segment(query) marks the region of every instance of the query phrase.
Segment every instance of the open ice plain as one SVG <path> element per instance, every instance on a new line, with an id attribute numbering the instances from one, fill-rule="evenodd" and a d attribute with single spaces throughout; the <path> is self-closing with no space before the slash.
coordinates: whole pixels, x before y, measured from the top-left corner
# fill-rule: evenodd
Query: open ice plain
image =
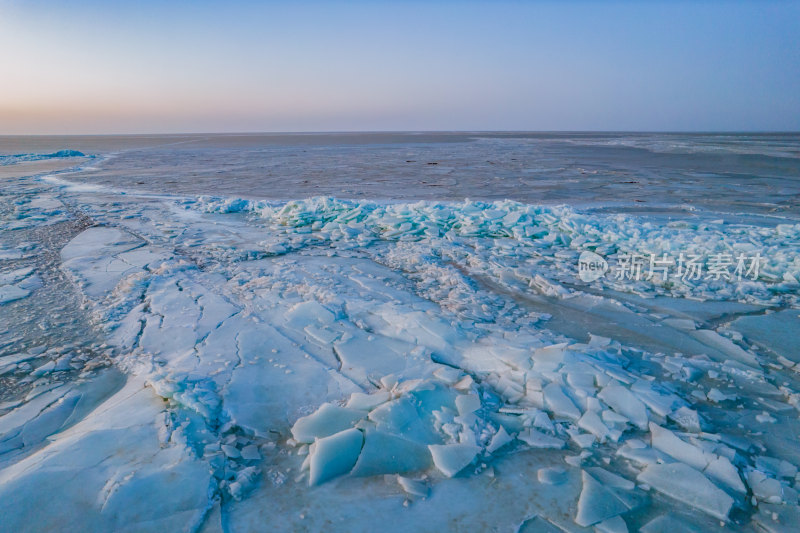
<path id="1" fill-rule="evenodd" d="M 61 145 L 4 159 L 0 188 L 0 531 L 146 531 L 667 531 L 797 531 L 798 524 L 800 361 L 798 138 L 728 139 L 657 136 L 510 139 L 488 136 L 335 144 L 283 140 L 252 159 L 258 140 L 182 139 L 85 140 L 80 154 Z M 754 279 L 635 279 L 610 272 L 589 283 L 578 278 L 578 257 L 589 249 L 617 267 L 623 255 L 756 255 L 764 259 Z M 532 182 L 518 194 L 503 179 L 460 183 L 457 176 L 486 176 L 485 154 L 499 162 L 498 176 L 547 168 L 572 185 Z M 709 183 L 730 183 L 732 176 L 693 176 L 672 167 L 672 154 L 706 170 L 716 162 L 755 168 L 742 187 L 710 188 Z M 311 187 L 333 187 L 307 167 L 317 158 L 318 168 L 372 199 L 305 198 Z M 374 181 L 369 158 L 392 159 L 397 159 L 396 182 Z M 258 171 L 280 177 L 293 159 L 302 170 L 275 181 L 274 194 L 258 189 Z M 243 163 L 219 177 L 214 165 L 235 155 Z M 658 178 L 658 164 L 695 187 Z M 602 161 L 603 168 L 587 168 L 570 149 Z M 649 181 L 653 188 L 629 192 L 633 181 Z M 230 188 L 250 186 L 253 194 L 231 194 Z M 561 206 L 569 188 L 575 189 L 575 202 Z M 526 194 L 540 194 L 551 201 L 536 204 Z M 65 172 L 40 166 L 61 160 Z M 462 191 L 482 201 L 455 200 Z M 172 172 L 177 183 L 165 184 L 161 176 Z M 519 201 L 492 198 L 494 190 Z"/>

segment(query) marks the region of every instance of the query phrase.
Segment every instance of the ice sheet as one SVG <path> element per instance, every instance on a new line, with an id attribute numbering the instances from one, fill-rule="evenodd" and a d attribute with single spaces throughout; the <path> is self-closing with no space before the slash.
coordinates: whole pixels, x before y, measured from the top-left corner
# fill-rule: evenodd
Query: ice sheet
<path id="1" fill-rule="evenodd" d="M 44 528 L 79 515 L 85 530 L 255 529 L 269 520 L 276 528 L 369 531 L 380 520 L 386 530 L 461 528 L 597 528 L 603 531 L 660 527 L 658 516 L 678 510 L 681 521 L 700 529 L 723 520 L 749 530 L 764 522 L 765 506 L 782 506 L 778 521 L 794 517 L 796 473 L 800 460 L 797 375 L 790 334 L 765 335 L 762 323 L 795 329 L 798 224 L 764 227 L 699 220 L 664 225 L 635 217 L 505 201 L 392 203 L 314 198 L 283 203 L 234 198 L 147 196 L 73 189 L 35 180 L 22 180 L 19 207 L 2 212 L 26 225 L 15 230 L 40 239 L 50 216 L 64 224 L 83 214 L 51 259 L 80 293 L 85 314 L 102 340 L 121 382 L 110 384 L 78 363 L 78 351 L 11 341 L 0 359 L 0 379 L 9 376 L 26 392 L 0 403 L 0 487 L 3 515 L 14 528 L 26 525 L 28 504 L 45 508 L 35 526 Z M 578 281 L 576 263 L 580 250 L 597 250 L 612 259 L 626 252 L 734 252 L 745 248 L 771 259 L 758 280 L 737 286 L 708 282 L 668 285 L 608 278 L 589 286 Z M 3 304 L 16 314 L 53 286 L 47 263 L 2 265 L 3 287 L 24 285 L 30 296 Z M 13 261 L 24 261 L 28 243 L 2 244 Z M 44 493 L 58 495 L 58 504 L 46 506 Z"/>

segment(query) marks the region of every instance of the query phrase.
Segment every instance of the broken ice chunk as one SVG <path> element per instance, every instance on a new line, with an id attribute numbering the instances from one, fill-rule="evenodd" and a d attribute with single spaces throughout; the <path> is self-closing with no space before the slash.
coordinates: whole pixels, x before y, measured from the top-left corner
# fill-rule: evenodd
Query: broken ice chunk
<path id="1" fill-rule="evenodd" d="M 607 427 L 615 429 L 623 429 L 628 425 L 629 419 L 621 414 L 614 412 L 616 411 L 605 409 L 601 414 L 603 422 Z"/>
<path id="2" fill-rule="evenodd" d="M 733 498 L 714 484 L 704 475 L 688 465 L 681 463 L 673 463 L 669 464 L 649 464 L 637 478 L 639 482 L 647 484 L 662 493 L 683 503 L 696 508 L 722 520 L 726 520 L 734 502 Z"/>
<path id="3" fill-rule="evenodd" d="M 448 477 L 454 476 L 472 462 L 480 450 L 478 446 L 467 444 L 449 444 L 447 445 L 429 445 L 428 447 L 432 455 L 435 466 Z"/>
<path id="4" fill-rule="evenodd" d="M 727 457 L 717 456 L 712 459 L 709 464 L 703 472 L 708 476 L 715 480 L 720 482 L 731 489 L 742 494 L 746 493 L 746 489 L 736 468 Z"/>
<path id="5" fill-rule="evenodd" d="M 258 460 L 261 458 L 258 449 L 257 445 L 249 445 L 244 447 L 241 451 L 241 457 L 245 460 Z"/>
<path id="6" fill-rule="evenodd" d="M 343 430 L 352 427 L 354 423 L 364 417 L 364 412 L 357 410 L 342 407 L 328 403 L 324 403 L 312 414 L 297 420 L 291 430 L 294 439 L 301 443 L 313 443 L 315 438 L 326 437 Z"/>
<path id="7" fill-rule="evenodd" d="M 587 372 L 569 372 L 567 375 L 567 384 L 574 389 L 581 389 L 587 391 L 587 393 L 593 394 L 596 388 L 595 383 L 595 375 Z"/>
<path id="8" fill-rule="evenodd" d="M 647 411 L 645 405 L 632 393 L 627 388 L 620 385 L 612 384 L 603 388 L 598 397 L 611 407 L 616 412 L 628 418 L 630 421 L 643 430 L 647 430 L 648 420 Z"/>
<path id="9" fill-rule="evenodd" d="M 8 285 L 15 284 L 29 276 L 33 273 L 33 267 L 27 267 L 25 268 L 17 269 L 4 273 L 0 273 L 0 285 Z"/>
<path id="10" fill-rule="evenodd" d="M 363 434 L 357 429 L 353 428 L 316 440 L 309 459 L 310 474 L 309 485 L 314 486 L 349 472 L 357 462 L 363 443 Z"/>
<path id="11" fill-rule="evenodd" d="M 679 461 L 689 465 L 701 471 L 708 465 L 710 458 L 699 448 L 682 440 L 669 430 L 650 422 L 651 440 L 653 448 L 657 449 Z"/>
<path id="12" fill-rule="evenodd" d="M 427 447 L 421 444 L 374 429 L 368 429 L 364 437 L 364 444 L 360 455 L 352 471 L 353 476 L 368 476 L 386 474 L 402 473 L 427 469 L 431 464 L 431 456 Z"/>
<path id="13" fill-rule="evenodd" d="M 655 463 L 663 459 L 667 459 L 665 455 L 645 445 L 641 446 L 634 444 L 637 440 L 633 439 L 627 442 L 617 450 L 616 454 L 620 456 L 640 464 L 643 465 Z"/>
<path id="14" fill-rule="evenodd" d="M 777 477 L 792 479 L 797 475 L 798 471 L 797 467 L 787 461 L 772 457 L 764 456 L 758 456 L 756 459 L 756 468 L 761 471 Z"/>
<path id="15" fill-rule="evenodd" d="M 391 374 L 400 374 L 407 368 L 406 354 L 414 347 L 409 344 L 393 339 L 379 335 L 359 335 L 341 339 L 334 342 L 334 350 L 341 362 L 343 373 L 365 386 L 374 381 L 374 376 L 384 376 L 382 382 L 390 376 L 396 382 L 398 377 Z"/>
<path id="16" fill-rule="evenodd" d="M 738 396 L 735 394 L 725 394 L 720 391 L 716 388 L 711 388 L 706 396 L 710 400 L 715 403 L 719 403 L 723 401 L 731 400 L 735 400 Z"/>
<path id="17" fill-rule="evenodd" d="M 503 426 L 500 426 L 497 432 L 493 436 L 489 444 L 486 449 L 488 453 L 493 453 L 504 446 L 512 441 L 513 439 L 508 433 Z"/>
<path id="18" fill-rule="evenodd" d="M 360 410 L 369 411 L 389 400 L 391 396 L 388 391 L 378 391 L 372 394 L 368 394 L 357 392 L 352 393 L 346 405 L 347 408 Z"/>
<path id="19" fill-rule="evenodd" d="M 481 406 L 481 402 L 477 395 L 471 394 L 467 395 L 460 395 L 456 397 L 455 402 L 459 415 L 464 416 L 478 410 Z"/>
<path id="20" fill-rule="evenodd" d="M 758 368 L 758 362 L 755 356 L 751 353 L 743 349 L 727 338 L 712 330 L 697 330 L 690 332 L 692 336 L 704 344 L 717 350 L 737 361 L 752 367 Z"/>
<path id="21" fill-rule="evenodd" d="M 423 421 L 420 416 L 413 402 L 408 397 L 402 397 L 383 404 L 370 412 L 368 418 L 376 423 L 378 429 L 418 442 L 426 444 L 430 443 L 441 442 L 441 438 L 435 433 L 429 420 Z"/>
<path id="22" fill-rule="evenodd" d="M 466 375 L 456 383 L 453 387 L 455 390 L 465 391 L 469 390 L 472 386 L 474 381 L 470 375 Z"/>
<path id="23" fill-rule="evenodd" d="M 783 500 L 782 495 L 783 491 L 781 483 L 778 480 L 768 477 L 763 473 L 757 470 L 754 470 L 748 473 L 748 484 L 752 490 L 755 497 L 758 501 L 774 504 L 780 504 Z"/>
<path id="24" fill-rule="evenodd" d="M 603 442 L 608 434 L 609 429 L 605 425 L 595 411 L 587 411 L 578 421 L 578 427 L 593 434 L 601 442 Z"/>
<path id="25" fill-rule="evenodd" d="M 587 433 L 582 433 L 578 430 L 574 428 L 569 428 L 567 431 L 570 436 L 572 441 L 577 444 L 581 448 L 589 448 L 593 446 L 595 441 L 595 436 L 591 434 Z"/>
<path id="26" fill-rule="evenodd" d="M 396 375 L 392 374 L 384 376 L 380 378 L 380 384 L 384 389 L 389 390 L 394 389 L 397 385 L 400 379 Z"/>
<path id="27" fill-rule="evenodd" d="M 581 413 L 569 397 L 564 392 L 560 385 L 555 383 L 551 383 L 544 388 L 544 396 L 546 404 L 556 416 L 568 418 L 573 420 L 577 420 L 581 417 Z"/>
<path id="28" fill-rule="evenodd" d="M 550 436 L 531 428 L 518 434 L 517 439 L 522 441 L 534 448 L 548 448 L 561 449 L 565 447 L 565 443 L 561 440 L 555 437 Z"/>
<path id="29" fill-rule="evenodd" d="M 680 398 L 673 394 L 666 394 L 656 391 L 648 381 L 640 379 L 633 383 L 630 390 L 652 411 L 660 416 L 664 417 L 671 413 L 674 409 L 680 406 L 684 403 Z"/>
<path id="30" fill-rule="evenodd" d="M 617 489 L 621 489 L 627 491 L 631 491 L 635 489 L 635 483 L 629 480 L 602 468 L 598 467 L 590 467 L 585 470 L 593 477 L 606 487 Z"/>
<path id="31" fill-rule="evenodd" d="M 458 369 L 444 366 L 442 366 L 432 373 L 443 382 L 448 385 L 453 385 L 459 381 L 464 375 L 462 371 Z"/>
<path id="32" fill-rule="evenodd" d="M 225 455 L 230 458 L 237 458 L 241 457 L 240 451 L 236 447 L 232 445 L 226 444 L 221 445 L 221 449 Z"/>
<path id="33" fill-rule="evenodd" d="M 513 376 L 503 374 L 491 381 L 490 381 L 501 398 L 508 403 L 516 403 L 522 399 L 525 395 L 524 385 L 521 381 L 517 381 L 511 377 Z"/>
<path id="34" fill-rule="evenodd" d="M 560 366 L 564 359 L 564 354 L 567 343 L 562 343 L 536 349 L 532 356 L 534 370 L 542 371 L 554 371 Z"/>
<path id="35" fill-rule="evenodd" d="M 531 422 L 530 423 L 532 426 L 545 431 L 551 432 L 555 432 L 555 427 L 553 423 L 549 417 L 546 413 L 542 411 L 534 410 L 533 414 L 526 414 L 526 418 L 530 417 Z M 525 426 L 530 425 L 526 423 Z"/>
<path id="36" fill-rule="evenodd" d="M 5 285 L 0 287 L 0 305 L 8 303 L 25 298 L 30 294 L 30 292 L 15 285 Z"/>
<path id="37" fill-rule="evenodd" d="M 604 347 L 608 346 L 611 342 L 610 338 L 597 335 L 590 333 L 590 340 L 588 345 L 592 347 Z"/>
<path id="38" fill-rule="evenodd" d="M 231 495 L 236 501 L 240 501 L 244 496 L 255 484 L 259 476 L 259 468 L 251 466 L 243 469 L 236 474 L 235 480 L 228 485 L 228 490 Z"/>
<path id="39" fill-rule="evenodd" d="M 582 474 L 582 481 L 583 485 L 577 506 L 577 514 L 574 520 L 578 525 L 586 527 L 608 519 L 628 511 L 629 507 L 614 494 L 593 477 L 584 471 Z"/>
<path id="40" fill-rule="evenodd" d="M 318 327 L 312 324 L 305 326 L 304 331 L 313 339 L 324 345 L 330 345 L 340 337 L 340 333 L 325 327 Z"/>

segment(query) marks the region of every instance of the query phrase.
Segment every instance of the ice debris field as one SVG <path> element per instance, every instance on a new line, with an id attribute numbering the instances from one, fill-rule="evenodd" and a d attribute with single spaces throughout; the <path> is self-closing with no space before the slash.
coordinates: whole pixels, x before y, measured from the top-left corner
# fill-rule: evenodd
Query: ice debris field
<path id="1" fill-rule="evenodd" d="M 259 530 L 434 531 L 798 531 L 800 369 L 798 287 L 800 276 L 800 225 L 748 226 L 709 220 L 661 223 L 631 216 L 584 214 L 572 208 L 493 202 L 395 204 L 317 198 L 285 203 L 209 197 L 186 198 L 73 186 L 66 177 L 27 176 L 4 181 L 0 193 L 0 318 L 0 530 L 153 531 L 255 531 Z M 757 253 L 767 259 L 756 280 L 636 281 L 609 277 L 585 284 L 577 278 L 577 258 L 586 249 L 610 258 L 622 253 Z"/>

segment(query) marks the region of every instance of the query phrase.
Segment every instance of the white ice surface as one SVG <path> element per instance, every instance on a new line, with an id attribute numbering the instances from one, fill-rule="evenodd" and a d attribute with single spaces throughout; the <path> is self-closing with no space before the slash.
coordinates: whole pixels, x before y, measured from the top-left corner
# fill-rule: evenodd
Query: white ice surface
<path id="1" fill-rule="evenodd" d="M 61 251 L 62 269 L 81 291 L 97 326 L 102 328 L 126 383 L 91 396 L 86 385 L 63 384 L 8 410 L 0 419 L 0 511 L 12 528 L 28 525 L 24 508 L 44 508 L 36 526 L 46 530 L 68 517 L 81 516 L 83 530 L 254 530 L 266 523 L 278 529 L 371 531 L 379 520 L 386 530 L 597 528 L 606 532 L 641 527 L 659 513 L 679 508 L 683 522 L 704 526 L 732 519 L 745 528 L 764 504 L 796 509 L 795 477 L 800 451 L 796 441 L 798 393 L 793 365 L 774 362 L 736 330 L 736 313 L 763 313 L 765 305 L 795 306 L 797 296 L 780 272 L 798 273 L 798 253 L 783 244 L 800 235 L 796 225 L 773 228 L 636 224 L 630 217 L 583 215 L 571 209 L 521 205 L 511 202 L 447 204 L 378 204 L 319 199 L 281 204 L 228 199 L 137 199 L 108 192 L 67 190 L 32 199 L 26 210 L 57 210 L 63 199 L 92 217 L 96 225 L 82 231 Z M 580 250 L 593 248 L 607 254 L 626 251 L 739 250 L 745 244 L 776 259 L 758 280 L 736 289 L 708 282 L 670 287 L 606 279 L 593 289 L 575 283 L 573 259 Z M 1 370 L 29 362 L 24 357 L 0 361 Z M 652 488 L 649 500 L 633 479 Z M 786 341 L 768 348 L 786 353 Z M 4 271 L 11 286 L 22 281 Z"/>

